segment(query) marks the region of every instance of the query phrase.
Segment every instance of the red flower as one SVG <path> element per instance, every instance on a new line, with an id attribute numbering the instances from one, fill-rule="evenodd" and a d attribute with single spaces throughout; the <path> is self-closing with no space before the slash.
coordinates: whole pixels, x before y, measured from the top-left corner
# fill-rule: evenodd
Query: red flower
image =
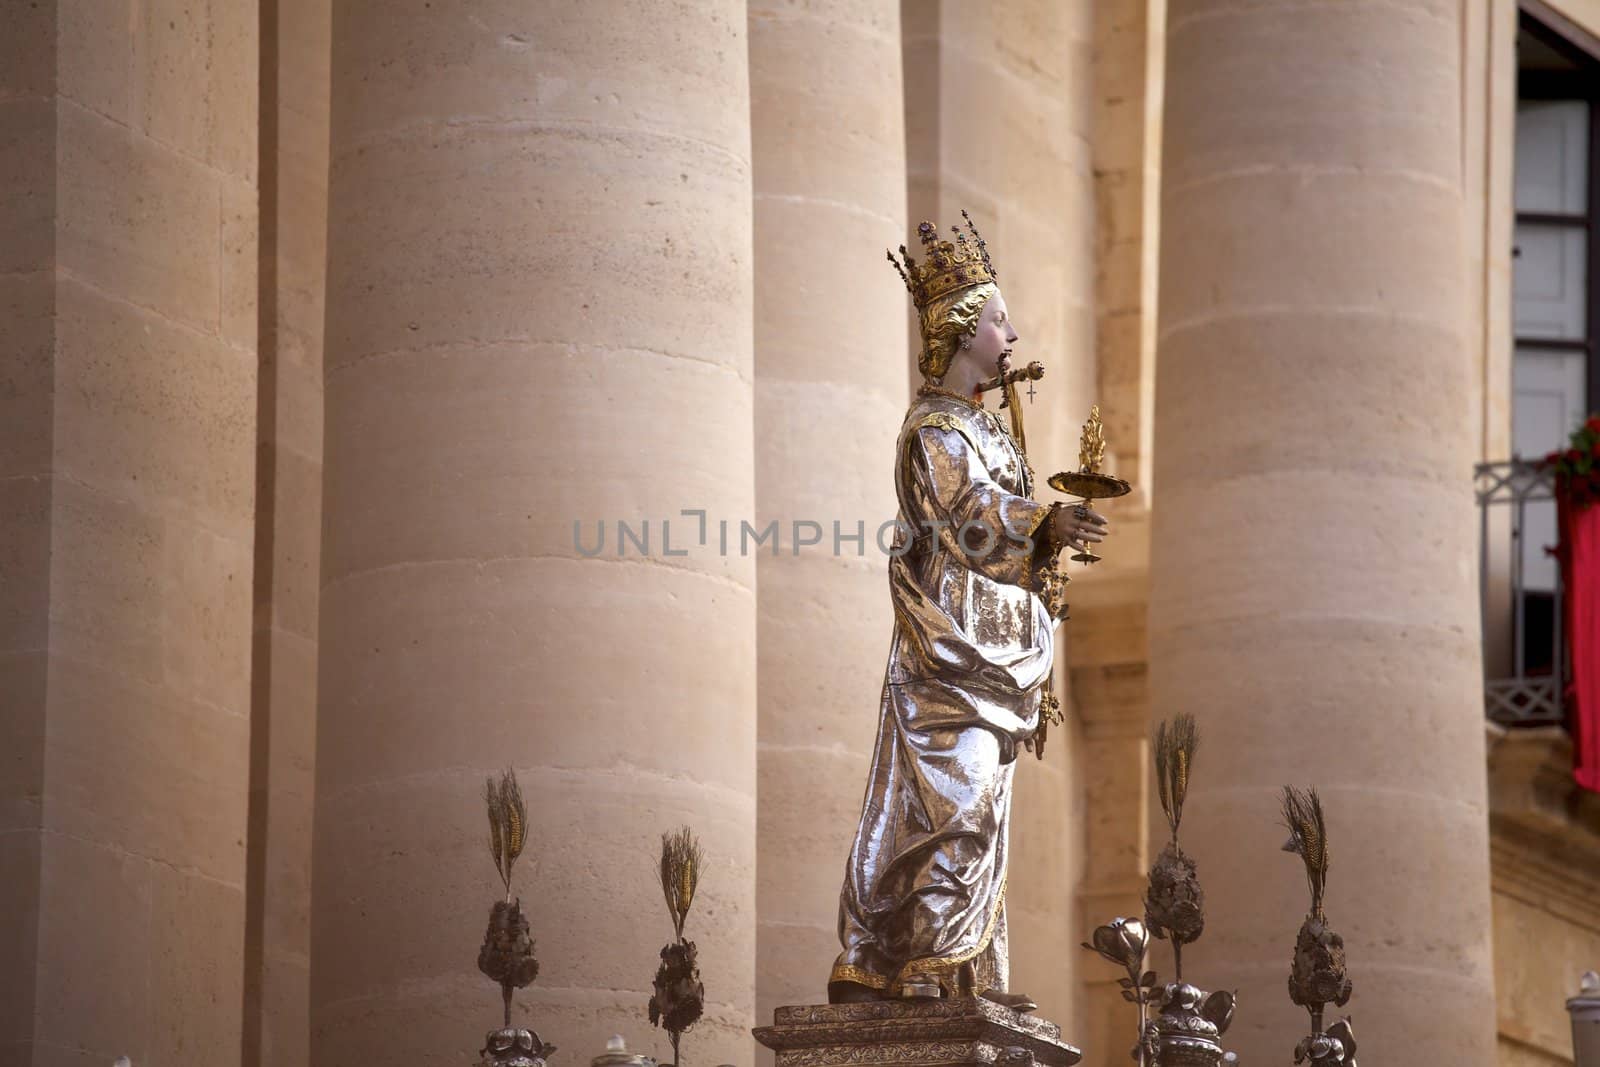
<path id="1" fill-rule="evenodd" d="M 1583 429 L 1591 433 L 1600 434 L 1600 415 L 1591 415 L 1584 423 Z"/>

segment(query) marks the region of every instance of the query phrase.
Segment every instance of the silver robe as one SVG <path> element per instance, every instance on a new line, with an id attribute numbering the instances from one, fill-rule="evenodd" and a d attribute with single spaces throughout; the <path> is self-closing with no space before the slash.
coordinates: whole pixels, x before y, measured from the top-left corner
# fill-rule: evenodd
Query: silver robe
<path id="1" fill-rule="evenodd" d="M 861 818 L 847 864 L 840 903 L 839 932 L 843 946 L 829 983 L 858 983 L 893 997 L 912 975 L 934 979 L 952 996 L 1006 988 L 1008 970 L 1004 910 L 1011 783 L 1019 747 L 1038 726 L 1041 687 L 1051 673 L 1054 623 L 1039 595 L 1042 569 L 1050 559 L 1043 524 L 1050 507 L 1031 500 L 1031 474 L 999 417 L 951 393 L 923 394 L 909 410 L 897 444 L 896 484 L 902 530 L 888 569 L 896 622 L 881 700 L 879 728 Z"/>

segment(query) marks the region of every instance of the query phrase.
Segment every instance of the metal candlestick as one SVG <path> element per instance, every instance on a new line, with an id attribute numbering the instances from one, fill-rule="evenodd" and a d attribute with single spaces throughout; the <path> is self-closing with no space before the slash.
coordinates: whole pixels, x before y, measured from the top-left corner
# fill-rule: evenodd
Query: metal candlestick
<path id="1" fill-rule="evenodd" d="M 1121 478 L 1101 473 L 1100 468 L 1104 458 L 1105 440 L 1098 404 L 1092 406 L 1090 415 L 1083 428 L 1080 440 L 1080 467 L 1079 471 L 1058 473 L 1048 478 L 1048 484 L 1059 492 L 1082 499 L 1076 510 L 1079 518 L 1087 517 L 1090 501 L 1119 497 L 1131 492 L 1131 484 Z M 1093 552 L 1086 544 L 1083 550 L 1073 555 L 1070 559 L 1088 564 L 1099 561 L 1101 557 Z"/>

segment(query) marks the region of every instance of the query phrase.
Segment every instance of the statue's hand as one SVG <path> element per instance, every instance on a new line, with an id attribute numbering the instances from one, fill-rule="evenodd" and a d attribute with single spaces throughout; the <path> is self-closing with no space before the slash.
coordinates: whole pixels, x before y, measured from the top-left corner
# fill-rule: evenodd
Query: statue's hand
<path id="1" fill-rule="evenodd" d="M 1105 517 L 1083 505 L 1075 506 L 1058 506 L 1053 509 L 1050 521 L 1052 543 L 1058 546 L 1072 547 L 1080 551 L 1086 551 L 1089 544 L 1103 542 L 1109 526 Z"/>

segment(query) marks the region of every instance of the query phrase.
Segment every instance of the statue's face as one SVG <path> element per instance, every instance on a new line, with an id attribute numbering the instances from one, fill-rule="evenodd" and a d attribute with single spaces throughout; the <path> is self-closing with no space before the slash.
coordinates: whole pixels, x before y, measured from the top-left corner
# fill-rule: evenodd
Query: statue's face
<path id="1" fill-rule="evenodd" d="M 970 348 L 960 349 L 960 357 L 973 361 L 985 376 L 994 374 L 999 356 L 1009 353 L 1019 338 L 1013 327 L 1002 292 L 997 289 L 987 301 L 978 318 L 976 335 L 971 338 Z"/>

